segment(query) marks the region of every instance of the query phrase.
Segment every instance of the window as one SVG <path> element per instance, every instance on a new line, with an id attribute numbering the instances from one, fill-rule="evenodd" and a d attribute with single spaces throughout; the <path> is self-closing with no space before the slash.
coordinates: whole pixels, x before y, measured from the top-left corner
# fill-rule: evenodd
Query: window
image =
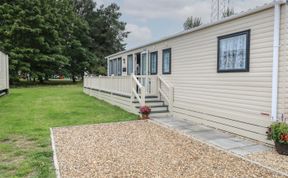
<path id="1" fill-rule="evenodd" d="M 158 59 L 158 53 L 157 51 L 155 52 L 150 53 L 150 73 L 153 75 L 157 74 Z"/>
<path id="2" fill-rule="evenodd" d="M 109 60 L 109 75 L 110 77 L 113 73 L 113 65 L 112 60 Z"/>
<path id="3" fill-rule="evenodd" d="M 219 37 L 218 38 L 218 58 L 217 71 L 220 72 L 247 72 L 249 71 L 249 67 L 250 45 L 250 30 L 245 31 L 232 34 Z"/>
<path id="4" fill-rule="evenodd" d="M 122 75 L 122 59 L 120 58 L 118 58 L 117 71 L 117 75 L 120 76 Z"/>
<path id="5" fill-rule="evenodd" d="M 147 58 L 147 53 L 142 53 L 141 56 L 141 66 L 140 64 L 141 70 L 141 75 L 146 75 L 146 64 L 147 66 L 146 62 Z"/>
<path id="6" fill-rule="evenodd" d="M 113 71 L 112 69 L 112 75 L 116 75 L 117 71 L 117 60 L 115 59 L 113 59 L 112 66 Z"/>
<path id="7" fill-rule="evenodd" d="M 163 56 L 162 63 L 162 73 L 165 74 L 171 74 L 171 48 L 167 49 L 164 49 L 163 51 L 162 58 Z"/>
<path id="8" fill-rule="evenodd" d="M 128 55 L 127 58 L 127 74 L 130 75 L 133 73 L 133 55 Z"/>

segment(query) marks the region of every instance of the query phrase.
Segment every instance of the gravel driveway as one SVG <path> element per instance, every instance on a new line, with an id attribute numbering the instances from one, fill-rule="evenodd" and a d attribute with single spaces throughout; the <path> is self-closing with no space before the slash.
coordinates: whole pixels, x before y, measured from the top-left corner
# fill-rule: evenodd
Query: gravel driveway
<path id="1" fill-rule="evenodd" d="M 57 156 L 61 177 L 137 177 L 280 177 L 275 173 L 229 154 L 206 145 L 176 132 L 149 122 L 141 121 L 127 122 L 70 127 L 60 128 L 54 128 L 53 131 Z"/>

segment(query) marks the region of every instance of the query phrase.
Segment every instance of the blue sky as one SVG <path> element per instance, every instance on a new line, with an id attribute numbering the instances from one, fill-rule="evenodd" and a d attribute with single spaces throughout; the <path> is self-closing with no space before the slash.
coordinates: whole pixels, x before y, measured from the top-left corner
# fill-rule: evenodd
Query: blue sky
<path id="1" fill-rule="evenodd" d="M 148 42 L 153 41 L 178 32 L 183 31 L 183 24 L 186 18 L 190 16 L 194 16 L 201 17 L 203 23 L 209 23 L 210 19 L 211 0 L 95 0 L 99 6 L 101 4 L 107 5 L 111 3 L 115 3 L 120 6 L 120 10 L 122 14 L 121 20 L 127 23 L 126 29 L 131 32 L 128 38 L 125 42 L 127 43 L 127 49 L 135 47 Z M 271 0 L 230 0 L 230 5 L 235 9 L 236 13 L 260 6 L 264 4 L 273 1 Z"/>

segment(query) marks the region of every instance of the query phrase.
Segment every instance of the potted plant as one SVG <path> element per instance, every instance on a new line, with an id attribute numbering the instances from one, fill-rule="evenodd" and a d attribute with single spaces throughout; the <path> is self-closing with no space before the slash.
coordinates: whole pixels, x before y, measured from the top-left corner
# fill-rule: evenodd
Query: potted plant
<path id="1" fill-rule="evenodd" d="M 145 105 L 146 106 L 141 106 L 140 109 L 140 113 L 142 114 L 142 118 L 140 118 L 144 120 L 149 119 L 149 115 L 151 112 L 151 108 L 150 107 Z"/>
<path id="2" fill-rule="evenodd" d="M 285 122 L 276 122 L 272 124 L 271 125 L 268 129 L 267 133 L 268 139 L 273 140 L 275 144 L 275 148 L 278 153 L 284 155 L 288 155 L 288 124 Z"/>

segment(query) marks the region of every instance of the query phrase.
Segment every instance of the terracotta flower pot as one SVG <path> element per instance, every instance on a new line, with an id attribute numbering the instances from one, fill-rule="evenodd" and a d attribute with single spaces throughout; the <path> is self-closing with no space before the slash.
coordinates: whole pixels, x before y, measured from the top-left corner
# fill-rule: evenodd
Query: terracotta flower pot
<path id="1" fill-rule="evenodd" d="M 142 114 L 142 120 L 146 120 L 149 119 L 149 114 Z"/>
<path id="2" fill-rule="evenodd" d="M 275 148 L 278 153 L 282 155 L 288 155 L 288 144 L 278 143 L 280 142 L 275 142 Z"/>

